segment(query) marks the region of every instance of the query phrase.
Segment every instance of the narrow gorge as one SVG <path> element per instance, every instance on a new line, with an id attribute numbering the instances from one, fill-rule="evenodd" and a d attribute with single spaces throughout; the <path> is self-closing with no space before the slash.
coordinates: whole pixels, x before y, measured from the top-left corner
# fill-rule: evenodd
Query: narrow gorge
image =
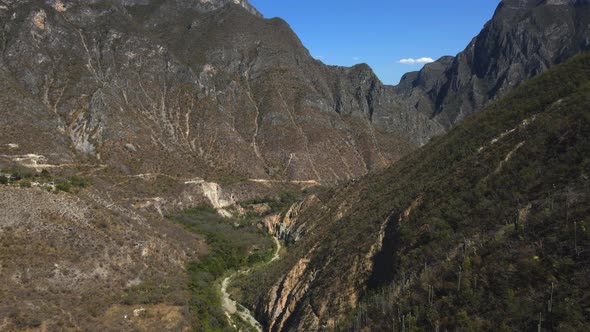
<path id="1" fill-rule="evenodd" d="M 331 20 L 344 20 L 339 11 L 352 15 L 342 28 L 371 28 L 385 16 L 387 27 L 404 23 L 401 29 L 364 32 L 360 29 L 336 31 L 323 46 L 336 53 L 336 43 L 346 45 L 347 66 L 330 65 L 330 57 L 321 57 L 298 20 L 265 17 L 259 9 L 290 4 L 264 1 L 258 10 L 249 0 L 0 0 L 0 331 L 356 331 L 585 331 L 590 324 L 590 218 L 590 116 L 590 0 L 498 0 L 493 3 L 458 0 L 450 4 L 412 5 L 386 1 L 374 6 L 334 1 L 297 4 L 315 39 Z M 387 58 L 390 64 L 415 70 L 402 75 L 398 85 L 386 85 L 363 59 L 374 65 L 377 58 Z M 417 41 L 437 49 L 439 57 L 412 58 L 383 51 L 395 47 L 405 52 Z M 480 16 L 468 35 L 452 33 L 433 39 L 452 27 L 473 24 L 471 18 L 452 21 L 449 16 L 472 11 Z M 390 42 L 403 32 L 403 36 L 425 32 L 411 43 Z M 448 56 L 441 49 L 447 38 L 459 43 Z M 372 51 L 372 57 L 347 53 Z"/>

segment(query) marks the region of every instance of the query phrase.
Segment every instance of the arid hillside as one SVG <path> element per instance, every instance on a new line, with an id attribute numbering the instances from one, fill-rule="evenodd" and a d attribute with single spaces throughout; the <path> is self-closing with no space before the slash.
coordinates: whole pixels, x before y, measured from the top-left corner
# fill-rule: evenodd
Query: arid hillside
<path id="1" fill-rule="evenodd" d="M 540 323 L 542 330 L 583 330 L 589 323 L 588 306 L 590 243 L 590 159 L 590 89 L 590 55 L 583 54 L 529 81 L 504 98 L 385 171 L 322 194 L 308 197 L 297 210 L 282 221 L 283 237 L 290 244 L 287 256 L 269 269 L 257 272 L 242 281 L 242 288 L 250 290 L 242 296 L 242 301 L 254 308 L 267 329 L 273 331 L 333 329 L 363 331 L 412 329 L 421 330 L 535 330 Z"/>

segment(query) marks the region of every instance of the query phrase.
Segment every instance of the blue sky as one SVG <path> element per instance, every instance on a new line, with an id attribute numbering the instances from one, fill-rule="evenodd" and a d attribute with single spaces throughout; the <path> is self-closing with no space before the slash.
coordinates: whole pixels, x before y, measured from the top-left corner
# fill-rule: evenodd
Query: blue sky
<path id="1" fill-rule="evenodd" d="M 368 63 L 384 83 L 397 84 L 404 73 L 421 69 L 422 63 L 408 64 L 399 63 L 403 59 L 438 58 L 444 55 L 454 55 L 463 50 L 472 38 L 476 36 L 487 21 L 491 18 L 500 0 L 454 0 L 450 1 L 432 0 L 413 1 L 391 0 L 354 1 L 349 0 L 249 0 L 266 18 L 281 17 L 287 21 L 313 56 L 328 64 L 349 66 L 358 63 Z"/>

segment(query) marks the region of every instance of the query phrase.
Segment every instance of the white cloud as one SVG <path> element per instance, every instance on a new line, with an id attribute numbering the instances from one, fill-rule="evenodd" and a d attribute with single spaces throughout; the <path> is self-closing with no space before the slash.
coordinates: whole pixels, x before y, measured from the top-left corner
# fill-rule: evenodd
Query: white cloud
<path id="1" fill-rule="evenodd" d="M 415 64 L 425 64 L 430 63 L 435 61 L 431 58 L 427 57 L 423 57 L 421 58 L 416 58 L 418 59 L 411 58 L 403 59 L 399 60 L 399 63 L 404 64 L 414 65 Z"/>
<path id="2" fill-rule="evenodd" d="M 358 57 L 353 57 L 352 59 L 356 61 L 361 59 Z"/>
<path id="3" fill-rule="evenodd" d="M 315 59 L 321 60 L 325 58 L 325 56 L 321 55 L 317 55 L 319 56 L 314 56 Z"/>

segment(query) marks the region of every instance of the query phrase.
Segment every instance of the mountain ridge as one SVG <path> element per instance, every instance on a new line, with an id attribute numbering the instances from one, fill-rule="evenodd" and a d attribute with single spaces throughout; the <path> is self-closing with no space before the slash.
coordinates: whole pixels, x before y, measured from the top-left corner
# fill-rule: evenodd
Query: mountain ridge
<path id="1" fill-rule="evenodd" d="M 537 237 L 507 231 L 515 215 L 543 221 L 532 230 L 548 231 L 540 197 L 514 197 L 502 190 L 523 178 L 537 186 L 534 175 L 570 178 L 563 170 L 587 176 L 587 166 L 576 168 L 586 131 L 581 99 L 566 93 L 588 91 L 569 83 L 585 81 L 588 58 L 583 55 L 579 72 L 547 75 L 563 81 L 545 94 L 524 88 L 540 96 L 529 103 L 551 99 L 552 106 L 536 120 L 529 106 L 522 112 L 526 98 L 499 100 L 528 79 L 588 48 L 590 12 L 586 2 L 560 2 L 507 1 L 466 49 L 456 57 L 444 57 L 416 72 L 406 74 L 398 86 L 384 85 L 366 63 L 350 67 L 327 66 L 312 57 L 285 20 L 264 18 L 245 1 L 75 0 L 28 1 L 0 0 L 0 192 L 4 214 L 0 214 L 0 256 L 16 258 L 0 268 L 3 290 L 9 295 L 0 301 L 0 312 L 9 328 L 104 329 L 183 329 L 200 318 L 192 309 L 205 310 L 215 302 L 214 281 L 191 280 L 206 256 L 216 277 L 223 275 L 222 265 L 238 268 L 252 246 L 244 245 L 230 265 L 216 263 L 226 255 L 204 256 L 210 249 L 200 237 L 171 222 L 167 217 L 189 208 L 194 217 L 221 222 L 237 234 L 244 223 L 253 223 L 252 235 L 264 228 L 288 242 L 288 254 L 244 289 L 245 301 L 270 330 L 284 330 L 294 327 L 317 329 L 355 326 L 378 329 L 387 321 L 364 311 L 373 302 L 393 304 L 391 297 L 371 298 L 370 291 L 390 294 L 389 282 L 396 280 L 395 292 L 409 288 L 421 297 L 416 301 L 404 292 L 395 313 L 385 311 L 390 318 L 405 315 L 409 322 L 450 327 L 463 325 L 467 314 L 477 318 L 476 322 L 490 320 L 454 302 L 457 312 L 437 311 L 430 321 L 424 321 L 424 285 L 400 287 L 421 273 L 422 262 L 444 262 L 428 266 L 445 276 L 444 281 L 430 280 L 437 303 L 446 296 L 452 301 L 458 273 L 444 264 L 447 251 L 453 261 L 468 256 L 462 248 L 476 249 L 477 235 L 462 240 L 456 230 L 476 231 L 457 211 L 485 221 L 488 228 L 500 227 L 482 212 L 464 207 L 491 208 L 484 171 L 498 196 L 511 198 L 497 214 L 504 232 L 489 231 L 519 249 L 518 235 L 527 236 L 526 255 L 532 253 Z M 583 204 L 573 204 L 563 187 L 554 195 L 576 218 L 584 216 Z M 535 308 L 542 298 L 517 288 L 505 294 L 526 294 L 524 304 L 498 302 L 509 307 Z M 497 111 L 498 118 L 477 112 L 494 101 L 515 109 L 514 113 Z M 547 161 L 547 173 L 513 166 L 536 159 Z M 471 181 L 481 180 L 477 198 L 485 197 L 481 206 L 463 188 Z M 529 330 L 532 311 L 516 314 L 515 322 Z M 199 290 L 207 289 L 210 302 L 201 302 L 204 296 L 187 291 L 189 282 Z M 584 187 L 571 186 L 577 202 L 586 202 Z M 226 326 L 222 312 L 204 325 Z M 508 259 L 500 254 L 489 266 L 499 267 Z M 560 238 L 550 243 L 570 250 L 569 242 Z M 315 193 L 289 208 L 295 196 Z M 503 283 L 480 271 L 483 281 Z M 564 109 L 554 94 L 563 92 Z M 528 263 L 521 266 L 547 277 Z M 509 3 L 527 5 L 510 10 Z M 519 250 L 511 253 L 528 262 Z M 559 261 L 570 272 L 570 261 Z M 547 147 L 547 160 L 538 156 Z M 562 112 L 570 104 L 573 114 Z M 314 188 L 319 184 L 341 187 Z M 267 212 L 287 206 L 284 212 Z M 464 287 L 469 273 L 465 264 Z M 539 141 L 527 141 L 528 133 Z M 565 213 L 560 206 L 552 214 Z"/>
<path id="2" fill-rule="evenodd" d="M 590 45 L 578 42 L 590 39 L 582 23 L 590 17 L 587 6 L 544 5 L 514 11 L 529 18 L 513 27 L 506 22 L 516 19 L 500 6 L 493 18 L 465 51 L 455 58 L 445 57 L 415 73 L 407 73 L 397 86 L 384 85 L 369 67 L 361 64 L 350 68 L 324 65 L 313 58 L 286 22 L 277 18 L 266 20 L 249 10 L 247 2 L 219 1 L 211 2 L 176 0 L 171 1 L 135 0 L 112 3 L 68 1 L 45 1 L 45 7 L 27 2 L 4 1 L 12 9 L 0 11 L 0 15 L 12 15 L 3 29 L 3 65 L 18 83 L 22 85 L 59 117 L 61 131 L 69 136 L 75 151 L 83 157 L 110 159 L 110 164 L 127 173 L 136 154 L 147 161 L 136 173 L 161 169 L 160 160 L 153 160 L 153 151 L 175 162 L 166 167 L 186 169 L 186 158 L 203 174 L 229 173 L 233 176 L 293 180 L 314 180 L 327 183 L 343 182 L 385 167 L 435 136 L 444 133 L 456 123 L 528 78 Z M 544 15 L 550 15 L 525 43 L 514 37 L 517 30 L 532 26 Z M 78 102 L 71 98 L 77 90 L 92 97 Z M 548 38 L 553 23 L 564 36 Z M 510 54 L 491 54 L 495 48 L 510 50 Z M 129 131 L 125 123 L 134 123 L 136 129 Z M 67 61 L 59 57 L 68 48 Z M 570 24 L 576 14 L 580 23 Z M 560 45 L 565 40 L 567 46 L 564 50 Z"/>
<path id="3" fill-rule="evenodd" d="M 455 124 L 512 89 L 525 79 L 535 76 L 553 65 L 561 62 L 575 54 L 590 48 L 590 40 L 587 35 L 588 14 L 589 10 L 588 1 L 516 1 L 502 1 L 490 21 L 486 23 L 483 29 L 469 44 L 466 49 L 453 58 L 445 57 L 437 61 L 436 65 L 425 66 L 418 74 L 409 74 L 403 77 L 396 89 L 400 99 L 415 105 L 415 109 L 430 116 L 447 130 Z M 425 76 L 429 77 L 427 81 L 418 79 Z"/>
<path id="4" fill-rule="evenodd" d="M 587 112 L 590 77 L 590 56 L 587 52 L 533 79 L 452 130 L 385 170 L 320 195 L 309 197 L 297 213 L 286 216 L 284 238 L 290 243 L 288 256 L 271 269 L 254 274 L 244 287 L 255 281 L 264 285 L 242 300 L 257 310 L 257 316 L 270 331 L 304 330 L 385 330 L 402 328 L 402 315 L 416 329 L 457 328 L 484 330 L 497 328 L 508 330 L 534 328 L 538 322 L 534 317 L 542 311 L 544 328 L 576 330 L 587 324 L 585 290 L 590 286 L 583 276 L 587 271 L 589 236 L 587 229 L 573 228 L 588 224 L 588 141 L 584 139 L 590 125 Z M 553 315 L 546 305 L 552 285 L 559 285 L 560 300 L 555 300 Z"/>

